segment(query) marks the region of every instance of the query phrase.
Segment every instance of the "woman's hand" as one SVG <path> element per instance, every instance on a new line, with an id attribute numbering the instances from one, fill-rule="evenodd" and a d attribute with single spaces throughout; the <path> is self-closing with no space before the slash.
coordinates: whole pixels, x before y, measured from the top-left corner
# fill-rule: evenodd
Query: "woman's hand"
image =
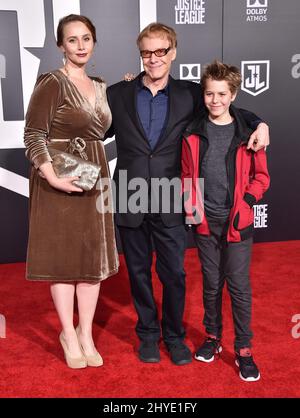
<path id="1" fill-rule="evenodd" d="M 56 177 L 57 178 L 52 178 L 50 179 L 52 180 L 48 181 L 51 186 L 59 190 L 67 193 L 78 192 L 83 192 L 83 190 L 77 186 L 73 185 L 73 181 L 79 180 L 80 177 L 64 177 L 60 178 Z"/>
<path id="2" fill-rule="evenodd" d="M 45 175 L 44 175 L 40 169 L 37 169 L 38 174 L 41 178 L 46 179 Z"/>
<path id="3" fill-rule="evenodd" d="M 53 187 L 54 188 L 67 193 L 78 192 L 83 192 L 83 190 L 77 186 L 73 185 L 73 181 L 79 180 L 80 177 L 76 176 L 70 177 L 66 177 L 58 178 L 55 173 L 53 169 L 52 164 L 51 162 L 45 162 L 39 167 L 38 172 L 40 176 L 48 181 L 49 185 Z"/>

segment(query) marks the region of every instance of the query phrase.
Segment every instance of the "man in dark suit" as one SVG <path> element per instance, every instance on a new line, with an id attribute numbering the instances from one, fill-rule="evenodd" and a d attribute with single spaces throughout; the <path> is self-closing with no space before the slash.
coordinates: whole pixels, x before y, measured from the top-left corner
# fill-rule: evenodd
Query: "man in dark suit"
<path id="1" fill-rule="evenodd" d="M 171 64 L 176 59 L 176 35 L 173 29 L 163 24 L 154 23 L 149 25 L 140 33 L 137 42 L 143 62 L 144 71 L 131 82 L 123 81 L 108 88 L 108 98 L 113 117 L 113 124 L 107 136 L 115 135 L 117 150 L 117 163 L 114 175 L 116 187 L 116 218 L 129 275 L 132 295 L 138 317 L 136 332 L 141 342 L 139 348 L 139 359 L 144 362 L 154 363 L 160 361 L 158 342 L 162 331 L 162 336 L 173 362 L 178 365 L 189 364 L 192 360 L 191 351 L 184 342 L 185 332 L 182 322 L 184 310 L 185 292 L 185 272 L 183 267 L 186 236 L 180 193 L 177 187 L 170 187 L 167 192 L 157 187 L 157 181 L 168 182 L 180 177 L 181 136 L 185 128 L 202 106 L 200 86 L 191 82 L 173 79 L 170 75 Z M 157 308 L 153 295 L 151 271 L 152 259 L 152 242 L 156 251 L 156 271 L 163 286 L 162 317 L 161 328 L 158 319 Z M 260 123 L 259 127 L 252 139 L 254 146 L 259 147 L 267 145 L 268 139 L 268 128 L 264 123 Z M 255 115 L 248 113 L 247 120 L 253 124 L 261 122 Z M 262 138 L 262 145 L 255 145 Z M 167 209 L 165 203 L 170 203 Z"/>

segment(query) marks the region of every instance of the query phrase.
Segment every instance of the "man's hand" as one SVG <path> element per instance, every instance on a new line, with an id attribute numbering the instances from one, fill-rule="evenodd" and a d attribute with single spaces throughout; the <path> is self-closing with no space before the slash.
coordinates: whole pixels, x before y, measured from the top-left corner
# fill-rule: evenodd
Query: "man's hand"
<path id="1" fill-rule="evenodd" d="M 136 77 L 137 76 L 133 73 L 126 73 L 124 76 L 124 80 L 127 81 L 131 81 L 135 79 Z"/>
<path id="2" fill-rule="evenodd" d="M 261 149 L 266 147 L 270 144 L 269 127 L 266 123 L 262 122 L 257 126 L 257 128 L 252 134 L 249 139 L 247 147 L 247 149 L 251 149 L 255 151 L 256 152 Z"/>

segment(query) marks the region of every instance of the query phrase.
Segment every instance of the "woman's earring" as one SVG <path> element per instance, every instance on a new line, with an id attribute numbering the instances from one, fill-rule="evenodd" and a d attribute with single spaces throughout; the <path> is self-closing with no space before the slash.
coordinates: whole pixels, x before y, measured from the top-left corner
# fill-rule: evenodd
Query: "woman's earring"
<path id="1" fill-rule="evenodd" d="M 67 53 L 63 52 L 63 59 L 62 57 L 63 66 L 67 65 L 66 64 L 66 54 Z"/>

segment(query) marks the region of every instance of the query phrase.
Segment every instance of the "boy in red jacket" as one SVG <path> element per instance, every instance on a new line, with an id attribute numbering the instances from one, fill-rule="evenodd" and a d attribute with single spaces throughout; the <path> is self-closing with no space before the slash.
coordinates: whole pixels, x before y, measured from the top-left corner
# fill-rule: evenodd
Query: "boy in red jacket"
<path id="1" fill-rule="evenodd" d="M 222 351 L 221 341 L 222 329 L 222 292 L 226 280 L 231 299 L 235 334 L 234 348 L 236 355 L 236 363 L 239 367 L 241 380 L 250 381 L 259 380 L 260 374 L 251 352 L 251 340 L 253 335 L 250 328 L 251 316 L 251 290 L 249 272 L 251 254 L 254 216 L 253 207 L 261 198 L 270 185 L 265 150 L 261 150 L 256 153 L 247 149 L 247 141 L 252 132 L 247 126 L 240 111 L 232 105 L 241 82 L 241 76 L 237 68 L 215 61 L 206 68 L 201 80 L 206 111 L 200 114 L 187 128 L 183 138 L 182 161 L 182 174 L 185 208 L 187 215 L 186 222 L 194 225 L 196 243 L 202 267 L 203 279 L 203 297 L 205 313 L 203 322 L 206 328 L 207 336 L 205 341 L 196 352 L 195 357 L 198 361 L 209 362 L 214 360 L 215 354 Z M 200 178 L 204 178 L 204 200 L 202 197 L 198 183 Z"/>

